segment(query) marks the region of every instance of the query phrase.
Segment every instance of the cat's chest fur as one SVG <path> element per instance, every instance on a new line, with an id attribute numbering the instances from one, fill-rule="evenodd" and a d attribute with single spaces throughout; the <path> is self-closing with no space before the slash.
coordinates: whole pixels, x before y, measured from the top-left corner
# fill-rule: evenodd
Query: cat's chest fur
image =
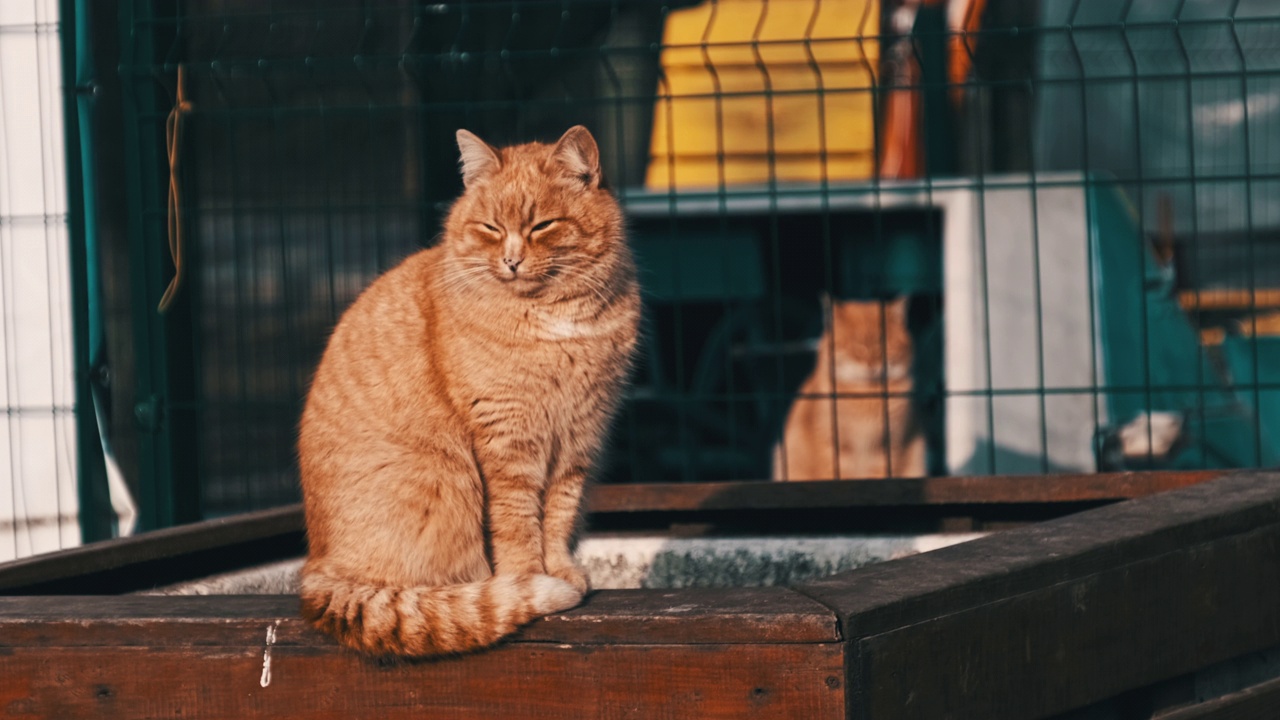
<path id="1" fill-rule="evenodd" d="M 500 407 L 538 419 L 538 426 L 558 436 L 571 431 L 575 423 L 588 422 L 609 412 L 629 369 L 638 323 L 638 299 L 624 295 L 615 306 L 598 313 L 556 312 L 530 303 L 525 308 L 517 304 L 485 312 L 483 325 L 467 336 L 467 348 L 457 355 L 464 392 L 457 399 L 473 422 L 481 422 Z"/>

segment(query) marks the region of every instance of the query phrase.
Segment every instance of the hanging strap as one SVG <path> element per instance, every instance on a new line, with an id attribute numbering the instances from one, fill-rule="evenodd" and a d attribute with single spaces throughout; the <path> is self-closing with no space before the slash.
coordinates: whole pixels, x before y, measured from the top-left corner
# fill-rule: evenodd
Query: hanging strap
<path id="1" fill-rule="evenodd" d="M 158 312 L 165 313 L 171 305 L 184 277 L 183 244 L 183 224 L 181 220 L 179 174 L 179 151 L 181 140 L 181 130 L 184 116 L 191 111 L 192 107 L 185 97 L 185 86 L 184 67 L 179 64 L 177 72 L 177 83 L 175 104 L 166 121 L 166 144 L 169 169 L 169 188 L 167 202 L 168 223 L 167 224 L 169 249 L 175 272 L 158 305 Z"/>

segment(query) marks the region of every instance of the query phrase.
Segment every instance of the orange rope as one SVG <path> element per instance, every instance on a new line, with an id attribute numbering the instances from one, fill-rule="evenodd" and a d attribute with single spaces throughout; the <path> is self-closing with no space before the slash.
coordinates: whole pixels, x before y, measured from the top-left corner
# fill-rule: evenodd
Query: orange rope
<path id="1" fill-rule="evenodd" d="M 919 178 L 924 175 L 924 158 L 921 146 L 920 129 L 921 102 L 919 88 L 919 69 L 913 54 L 908 51 L 899 53 L 892 81 L 896 86 L 889 93 L 883 105 L 882 142 L 882 155 L 878 174 L 885 179 Z M 900 49 L 910 48 L 911 38 L 898 39 Z"/>
<path id="2" fill-rule="evenodd" d="M 977 42 L 977 34 L 981 27 L 981 21 L 986 5 L 986 0 L 952 0 L 963 6 L 963 19 L 958 27 L 950 27 L 949 44 L 949 63 L 948 70 L 952 100 L 958 110 L 962 104 L 966 89 L 963 85 L 968 79 L 973 63 L 973 55 Z"/>
<path id="3" fill-rule="evenodd" d="M 878 170 L 879 176 L 886 179 L 920 178 L 925 172 L 920 123 L 921 119 L 920 70 L 914 51 L 914 36 L 912 31 L 920 4 L 919 0 L 902 4 L 894 18 L 896 38 L 886 55 L 888 80 L 891 87 L 882 106 L 881 141 L 881 154 Z M 925 0 L 925 4 L 934 4 L 937 0 Z"/>
<path id="4" fill-rule="evenodd" d="M 167 201 L 168 225 L 168 242 L 175 273 L 159 303 L 158 312 L 165 313 L 171 305 L 184 277 L 183 246 L 183 234 L 180 210 L 179 155 L 182 121 L 185 114 L 190 112 L 192 107 L 185 97 L 185 79 L 183 66 L 179 64 L 177 75 L 176 102 L 166 121 L 166 143 L 169 168 L 169 189 Z"/>

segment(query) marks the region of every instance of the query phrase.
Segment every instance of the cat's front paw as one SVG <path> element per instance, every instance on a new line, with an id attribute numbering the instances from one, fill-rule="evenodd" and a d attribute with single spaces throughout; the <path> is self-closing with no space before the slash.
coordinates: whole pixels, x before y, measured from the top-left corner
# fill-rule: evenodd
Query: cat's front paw
<path id="1" fill-rule="evenodd" d="M 547 574 L 562 580 L 574 587 L 579 592 L 585 594 L 589 589 L 589 584 L 587 576 L 583 569 L 573 563 L 562 563 L 560 564 L 548 564 L 547 570 Z"/>

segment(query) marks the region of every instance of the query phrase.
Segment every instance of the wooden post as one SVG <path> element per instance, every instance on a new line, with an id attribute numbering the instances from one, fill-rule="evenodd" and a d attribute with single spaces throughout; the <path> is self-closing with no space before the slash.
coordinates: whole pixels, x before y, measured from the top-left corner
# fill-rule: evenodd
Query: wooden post
<path id="1" fill-rule="evenodd" d="M 796 588 L 836 611 L 847 642 L 849 718 L 1046 717 L 1185 674 L 1217 662 L 1280 644 L 1280 474 L 1247 472 L 1186 488 L 992 535 L 978 540 L 820 580 Z"/>

